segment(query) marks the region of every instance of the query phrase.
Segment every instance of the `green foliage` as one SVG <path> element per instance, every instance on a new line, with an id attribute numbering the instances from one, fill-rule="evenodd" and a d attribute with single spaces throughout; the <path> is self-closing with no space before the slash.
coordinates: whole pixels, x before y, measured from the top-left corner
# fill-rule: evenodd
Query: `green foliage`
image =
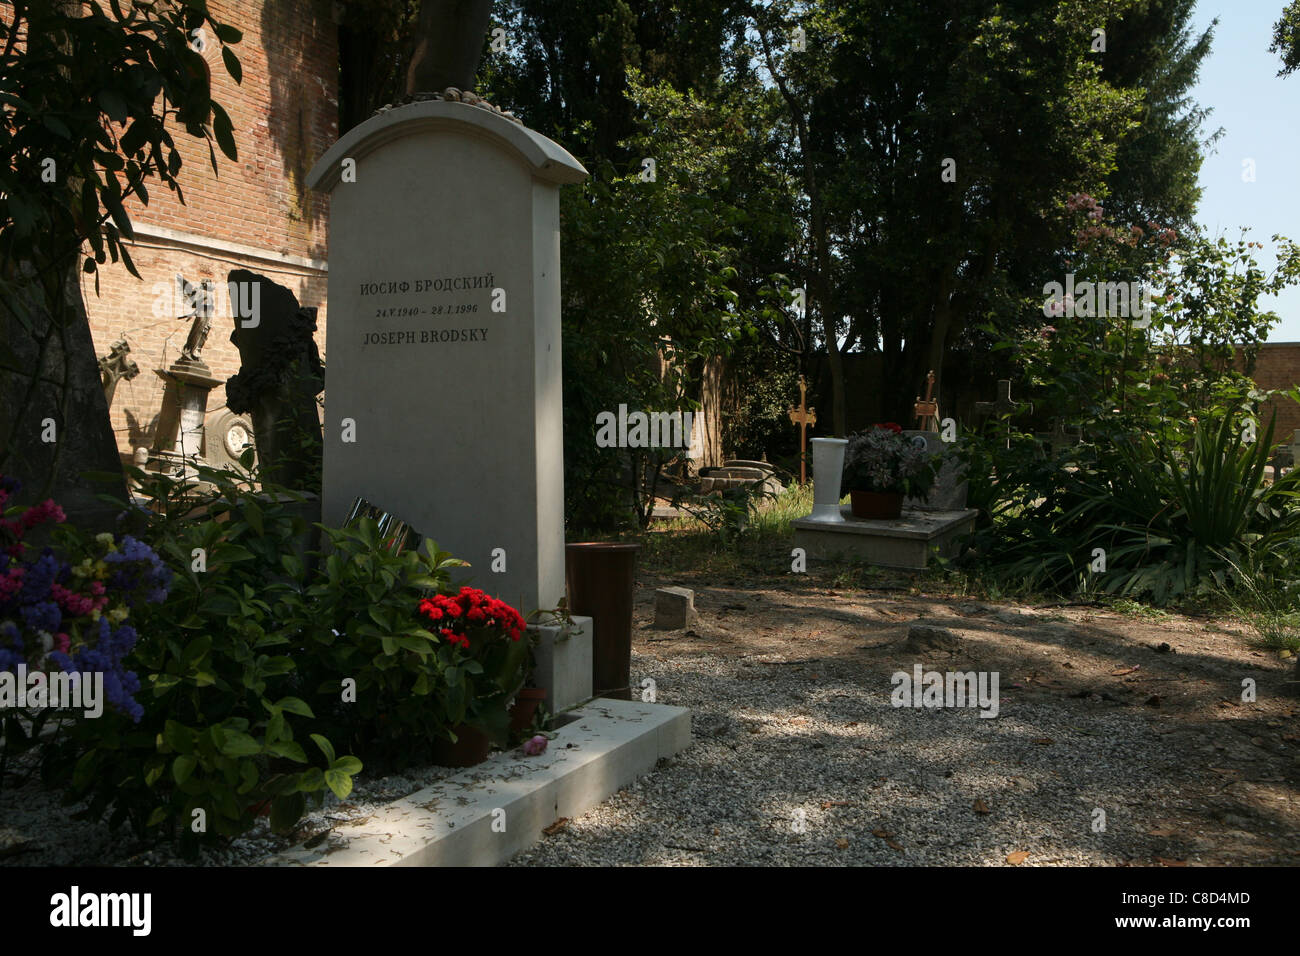
<path id="1" fill-rule="evenodd" d="M 974 559 L 1035 585 L 1067 591 L 1102 590 L 1165 601 L 1201 590 L 1225 567 L 1220 551 L 1232 560 L 1266 552 L 1278 539 L 1268 521 L 1291 528 L 1290 477 L 1266 486 L 1262 471 L 1272 452 L 1272 429 L 1252 443 L 1242 435 L 1266 398 L 1246 374 L 1277 315 L 1258 308 L 1258 299 L 1295 283 L 1300 276 L 1300 257 L 1294 244 L 1283 238 L 1277 268 L 1267 273 L 1254 259 L 1258 243 L 1177 235 L 1162 227 L 1122 230 L 1112 225 L 1090 197 L 1073 196 L 1068 204 L 1077 214 L 1078 284 L 1137 269 L 1155 289 L 1148 325 L 1134 316 L 1063 315 L 1033 335 L 1011 334 L 994 343 L 1023 366 L 1036 411 L 1054 417 L 1083 443 L 1051 449 L 1019 429 L 1015 415 L 988 421 L 981 433 L 966 436 L 963 451 L 968 463 L 969 503 L 982 512 Z M 1107 572 L 1092 573 L 1094 548 L 1105 549 Z"/>
<path id="2" fill-rule="evenodd" d="M 1269 52 L 1276 53 L 1281 57 L 1283 64 L 1278 76 L 1287 76 L 1300 67 L 1300 0 L 1293 0 L 1283 10 L 1279 19 L 1275 24 Z"/>
<path id="3" fill-rule="evenodd" d="M 1300 587 L 1296 578 L 1297 555 L 1292 541 L 1288 545 L 1268 556 L 1267 562 L 1249 552 L 1241 556 L 1239 561 L 1227 556 L 1222 556 L 1229 573 L 1217 576 L 1220 595 L 1239 617 L 1245 620 L 1255 635 L 1254 643 L 1259 647 L 1276 650 L 1300 651 Z"/>
<path id="4" fill-rule="evenodd" d="M 211 99 L 209 69 L 194 45 L 220 42 L 225 68 L 239 82 L 240 64 L 230 47 L 241 39 L 240 31 L 213 18 L 204 0 L 186 0 L 185 4 L 93 3 L 85 13 L 73 5 L 52 3 L 18 4 L 0 19 L 0 152 L 10 159 L 0 171 L 0 263 L 61 261 L 87 241 L 95 254 L 84 263 L 88 273 L 112 256 L 139 277 L 121 240 L 134 238 L 123 201 L 130 195 L 147 204 L 146 180 L 155 177 L 178 194 L 182 160 L 166 124 L 174 120 L 188 135 L 207 140 L 215 171 L 214 143 L 232 162 L 237 158 L 232 124 L 224 109 Z"/>
<path id="5" fill-rule="evenodd" d="M 162 514 L 148 517 L 141 533 L 174 570 L 173 587 L 165 603 L 136 609 L 139 640 L 128 662 L 142 676 L 143 719 L 137 724 L 109 712 L 97 719 L 76 718 L 46 756 L 46 779 L 68 786 L 69 800 L 87 799 L 86 817 L 100 819 L 111 807 L 110 826 L 129 822 L 138 835 L 177 836 L 183 851 L 192 855 L 206 835 L 194 829 L 201 810 L 208 836 L 232 837 L 246 831 L 268 805 L 273 826 L 288 830 L 300 819 L 309 798 L 320 801 L 327 787 L 343 797 L 362 764 L 354 756 L 337 757 L 328 740 L 312 733 L 317 746 L 308 751 L 303 745 L 317 717 L 298 679 L 294 633 L 283 626 L 301 613 L 303 562 L 297 555 L 306 524 L 290 507 L 290 496 L 257 494 L 239 486 L 229 474 L 203 469 L 200 477 L 214 484 L 201 503 L 202 518 L 186 520 L 161 516 L 185 511 L 185 482 L 133 470 L 133 476 L 160 499 Z"/>
<path id="6" fill-rule="evenodd" d="M 395 554 L 386 547 L 373 519 L 364 518 L 351 528 L 324 529 L 329 545 L 316 579 L 307 587 L 290 626 L 300 634 L 304 688 L 319 704 L 322 725 L 331 738 L 344 742 L 367 761 L 398 767 L 428 757 L 430 745 L 460 719 L 475 697 L 469 679 L 448 670 L 453 649 L 438 640 L 415 613 L 421 596 L 449 586 L 449 569 L 465 564 L 426 542 L 426 553 L 414 549 Z M 345 694 L 344 681 L 353 681 Z"/>
<path id="7" fill-rule="evenodd" d="M 736 385 L 725 400 L 722 424 L 722 445 L 734 457 L 747 460 L 759 460 L 764 457 L 796 475 L 799 470 L 799 435 L 797 426 L 792 425 L 788 413 L 790 406 L 796 405 L 799 392 L 798 368 L 793 356 L 785 354 L 765 339 L 753 343 L 746 341 L 728 363 L 727 376 Z M 810 428 L 809 438 L 816 436 Z"/>
<path id="8" fill-rule="evenodd" d="M 674 505 L 704 525 L 723 547 L 733 548 L 750 533 L 751 519 L 758 510 L 762 502 L 776 497 L 772 492 L 765 490 L 763 481 L 756 481 L 706 494 L 692 495 L 681 495 L 674 499 Z"/>
<path id="9" fill-rule="evenodd" d="M 129 507 L 123 516 L 130 531 L 154 546 L 175 574 L 167 601 L 137 610 L 140 639 L 126 663 L 141 676 L 144 717 L 138 724 L 109 713 L 98 719 L 75 719 L 43 756 L 47 782 L 66 788 L 68 800 L 87 800 L 86 817 L 131 824 L 140 836 L 176 837 L 189 855 L 207 838 L 238 836 L 266 811 L 277 830 L 289 830 L 327 790 L 344 800 L 363 762 L 399 767 L 428 757 L 435 738 L 452 736 L 455 725 L 470 723 L 504 746 L 508 721 L 506 706 L 527 675 L 529 639 L 498 641 L 469 653 L 431 633 L 417 613 L 421 598 L 449 586 L 449 570 L 462 564 L 426 541 L 426 551 L 393 552 L 370 518 L 341 530 L 315 525 L 326 534 L 326 550 L 312 552 L 301 496 L 277 488 L 252 491 L 244 474 L 198 468 L 202 483 L 132 470 L 143 491 L 157 502 L 150 512 Z M 204 813 L 205 833 L 192 828 L 198 809 Z"/>
<path id="10" fill-rule="evenodd" d="M 1300 532 L 1300 512 L 1293 501 L 1300 492 L 1300 473 L 1294 471 L 1268 484 L 1263 472 L 1271 453 L 1273 423 L 1252 442 L 1244 440 L 1253 421 L 1227 409 L 1193 422 L 1188 440 L 1145 434 L 1097 450 L 1074 470 L 1062 470 L 1051 493 L 1003 524 L 996 544 L 985 544 L 985 553 L 997 558 L 1006 575 L 1041 582 L 1061 591 L 1094 589 L 1133 598 L 1148 597 L 1157 604 L 1199 593 L 1221 579 L 1225 568 L 1251 554 L 1266 555 Z M 1105 571 L 1092 571 L 1098 548 L 1104 552 Z"/>
<path id="11" fill-rule="evenodd" d="M 647 114 L 644 130 L 627 141 L 636 154 L 656 160 L 654 181 L 642 178 L 643 165 L 624 171 L 608 163 L 595 167 L 592 182 L 564 194 L 566 449 L 568 516 L 586 529 L 618 524 L 620 512 L 642 526 L 648 521 L 661 474 L 677 457 L 672 450 L 596 448 L 592 439 L 596 414 L 625 404 L 635 411 L 696 409 L 699 383 L 705 364 L 754 334 L 755 321 L 772 308 L 767 299 L 747 290 L 738 268 L 742 235 L 757 214 L 740 210 L 730 171 L 749 140 L 734 108 L 678 93 L 666 86 L 645 86 L 635 71 L 628 79 L 635 102 Z"/>

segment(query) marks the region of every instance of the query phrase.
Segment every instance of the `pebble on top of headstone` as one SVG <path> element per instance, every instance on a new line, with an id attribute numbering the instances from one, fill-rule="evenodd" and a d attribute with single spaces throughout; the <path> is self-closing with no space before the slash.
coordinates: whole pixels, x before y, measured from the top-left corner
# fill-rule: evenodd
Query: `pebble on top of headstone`
<path id="1" fill-rule="evenodd" d="M 664 587 L 656 590 L 655 615 L 654 628 L 659 629 L 668 629 L 677 630 L 686 628 L 697 620 L 698 615 L 694 607 L 694 592 L 690 589 L 679 587 Z"/>

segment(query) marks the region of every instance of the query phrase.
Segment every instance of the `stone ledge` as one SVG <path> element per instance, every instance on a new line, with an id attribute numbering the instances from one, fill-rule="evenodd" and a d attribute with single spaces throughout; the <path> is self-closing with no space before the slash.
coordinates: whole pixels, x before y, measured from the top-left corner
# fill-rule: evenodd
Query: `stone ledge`
<path id="1" fill-rule="evenodd" d="M 973 530 L 978 511 L 974 509 L 951 511 L 923 511 L 904 509 L 901 518 L 892 520 L 854 518 L 849 505 L 840 507 L 845 521 L 832 523 L 803 518 L 792 521 L 795 532 L 794 544 L 805 549 L 811 558 L 832 560 L 842 557 L 856 557 L 881 566 L 914 569 L 925 569 L 932 548 L 937 548 L 941 557 L 954 557 L 958 552 L 960 539 Z"/>
<path id="2" fill-rule="evenodd" d="M 599 698 L 568 713 L 573 719 L 558 730 L 542 756 L 523 757 L 517 747 L 391 804 L 368 819 L 333 829 L 324 843 L 310 849 L 301 845 L 264 861 L 265 866 L 483 866 L 500 864 L 538 840 L 544 828 L 561 818 L 578 816 L 653 768 L 659 759 L 678 753 L 691 744 L 691 723 L 688 709 L 663 705 Z M 496 810 L 504 810 L 505 832 L 495 832 Z"/>

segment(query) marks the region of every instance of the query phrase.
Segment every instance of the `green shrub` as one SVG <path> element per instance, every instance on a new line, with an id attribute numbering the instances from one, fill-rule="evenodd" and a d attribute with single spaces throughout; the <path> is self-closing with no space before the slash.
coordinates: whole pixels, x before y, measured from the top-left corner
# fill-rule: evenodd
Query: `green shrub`
<path id="1" fill-rule="evenodd" d="M 269 805 L 272 825 L 281 831 L 294 826 L 305 810 L 307 799 L 322 800 L 327 787 L 343 798 L 362 764 L 354 756 L 337 757 L 328 739 L 315 732 L 315 712 L 302 696 L 294 655 L 294 634 L 283 625 L 298 618 L 304 567 L 296 552 L 307 525 L 281 498 L 258 495 L 240 487 L 229 473 L 203 471 L 215 487 L 186 520 L 153 516 L 142 533 L 174 570 L 173 587 L 165 603 L 137 608 L 139 640 L 129 660 L 142 679 L 143 716 L 137 724 L 110 713 L 97 720 L 74 718 L 59 743 L 47 749 L 46 780 L 65 784 L 69 800 L 88 800 L 85 816 L 97 820 L 111 809 L 110 827 L 129 822 L 138 835 L 176 835 L 185 853 L 193 855 L 205 833 L 231 837 L 246 831 Z M 163 513 L 178 511 L 182 488 L 170 478 L 135 474 L 160 495 Z M 316 742 L 310 753 L 302 745 L 309 735 Z"/>
<path id="2" fill-rule="evenodd" d="M 328 733 L 369 760 L 397 768 L 428 757 L 434 740 L 449 735 L 445 709 L 438 696 L 446 693 L 447 648 L 420 620 L 416 612 L 421 596 L 448 587 L 448 569 L 465 564 L 426 542 L 427 554 L 412 549 L 398 554 L 387 550 L 374 520 L 364 517 L 352 528 L 324 529 L 333 550 L 324 559 L 317 580 L 307 588 L 294 625 L 301 639 L 304 681 L 319 706 L 321 720 Z"/>
<path id="3" fill-rule="evenodd" d="M 1269 555 L 1271 568 L 1266 570 L 1260 566 L 1265 563 L 1248 553 L 1240 562 L 1223 555 L 1229 573 L 1216 576 L 1222 597 L 1238 616 L 1244 619 L 1255 635 L 1254 645 L 1268 649 L 1300 651 L 1300 602 L 1297 594 L 1300 584 L 1295 578 L 1297 554 L 1292 546 Z"/>
<path id="4" fill-rule="evenodd" d="M 993 537 L 1003 574 L 1045 584 L 1058 591 L 1095 589 L 1132 598 L 1147 597 L 1158 604 L 1211 588 L 1231 562 L 1245 560 L 1248 555 L 1266 556 L 1300 533 L 1300 512 L 1293 503 L 1300 491 L 1300 472 L 1294 471 L 1268 484 L 1263 471 L 1272 451 L 1273 423 L 1253 442 L 1246 441 L 1247 422 L 1222 409 L 1193 423 L 1187 441 L 1144 433 L 1081 457 L 1076 470 L 1057 470 L 1055 486 L 1019 514 L 1004 520 L 1001 537 Z M 1100 553 L 1104 552 L 1105 570 L 1091 570 Z"/>

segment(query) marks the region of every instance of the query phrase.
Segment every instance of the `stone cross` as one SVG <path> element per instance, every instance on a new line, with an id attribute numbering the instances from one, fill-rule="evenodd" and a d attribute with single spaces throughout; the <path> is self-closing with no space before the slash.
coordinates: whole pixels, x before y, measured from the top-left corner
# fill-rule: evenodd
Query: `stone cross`
<path id="1" fill-rule="evenodd" d="M 926 396 L 923 401 L 918 395 L 914 408 L 914 414 L 918 420 L 918 428 L 923 431 L 938 431 L 939 419 L 939 410 L 937 401 L 933 400 L 932 392 L 936 377 L 934 371 L 930 370 L 926 379 Z"/>
<path id="2" fill-rule="evenodd" d="M 1010 380 L 998 380 L 998 386 L 999 396 L 994 402 L 975 402 L 975 410 L 977 414 L 1002 416 L 1012 414 L 1032 413 L 1033 409 L 1032 403 L 1020 403 L 1013 401 L 1010 394 L 1011 384 Z M 1010 449 L 1010 439 L 1009 435 L 1005 446 Z"/>
<path id="3" fill-rule="evenodd" d="M 138 364 L 126 357 L 131 350 L 125 338 L 116 341 L 111 345 L 109 355 L 99 358 L 98 363 L 107 406 L 111 407 L 118 381 L 123 379 L 130 380 L 136 377 L 140 372 Z"/>
<path id="4" fill-rule="evenodd" d="M 1082 437 L 1080 431 L 1067 432 L 1063 418 L 1057 417 L 1054 423 L 1054 427 L 1049 437 L 1049 444 L 1053 455 L 1057 455 L 1069 448 L 1080 444 Z"/>
<path id="5" fill-rule="evenodd" d="M 800 484 L 806 484 L 806 473 L 807 427 L 816 424 L 816 410 L 806 406 L 806 379 L 801 375 L 799 381 L 801 399 L 798 407 L 792 406 L 789 410 L 789 416 L 792 423 L 800 426 L 800 446 L 801 450 L 800 461 Z"/>

